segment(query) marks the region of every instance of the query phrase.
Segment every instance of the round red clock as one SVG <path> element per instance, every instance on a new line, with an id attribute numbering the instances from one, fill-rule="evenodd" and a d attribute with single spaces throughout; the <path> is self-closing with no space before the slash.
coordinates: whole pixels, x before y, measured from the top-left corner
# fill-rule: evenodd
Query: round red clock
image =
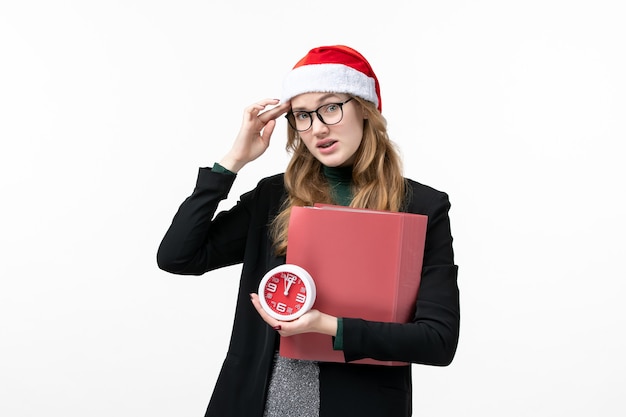
<path id="1" fill-rule="evenodd" d="M 261 305 L 266 312 L 272 317 L 278 320 L 285 321 L 293 320 L 301 316 L 312 308 L 316 295 L 316 291 L 315 284 L 310 274 L 304 268 L 291 264 L 285 264 L 274 268 L 265 274 L 260 283 L 258 292 Z"/>

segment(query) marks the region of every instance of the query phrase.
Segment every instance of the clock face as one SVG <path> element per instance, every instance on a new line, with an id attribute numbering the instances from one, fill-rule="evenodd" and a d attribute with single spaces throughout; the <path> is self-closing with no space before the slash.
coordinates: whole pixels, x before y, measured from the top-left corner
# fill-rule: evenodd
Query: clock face
<path id="1" fill-rule="evenodd" d="M 308 272 L 302 268 L 291 264 L 283 264 L 269 271 L 262 279 L 259 288 L 259 295 L 262 307 L 269 315 L 278 320 L 287 321 L 296 319 L 305 313 L 310 310 L 315 300 L 315 285 L 312 278 Z"/>

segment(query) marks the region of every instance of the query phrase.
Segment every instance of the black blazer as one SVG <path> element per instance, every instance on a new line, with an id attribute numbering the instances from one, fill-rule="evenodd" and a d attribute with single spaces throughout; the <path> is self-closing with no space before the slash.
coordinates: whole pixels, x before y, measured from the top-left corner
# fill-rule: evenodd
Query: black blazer
<path id="1" fill-rule="evenodd" d="M 262 179 L 255 189 L 243 195 L 235 206 L 214 216 L 219 202 L 226 198 L 236 176 L 214 172 L 207 168 L 201 168 L 192 194 L 182 203 L 158 249 L 157 260 L 160 269 L 176 274 L 200 275 L 217 268 L 243 263 L 233 329 L 227 354 L 205 416 L 262 417 L 267 388 L 279 339 L 277 333 L 261 319 L 250 301 L 249 293 L 257 292 L 260 280 L 268 270 L 285 262 L 285 258 L 274 255 L 268 233 L 268 225 L 278 212 L 285 195 L 282 174 Z M 431 365 L 446 366 L 452 361 L 456 350 L 459 333 L 459 296 L 457 284 L 457 267 L 454 263 L 449 216 L 450 203 L 446 194 L 408 179 L 411 194 L 406 211 L 429 216 L 422 275 L 414 319 L 408 324 L 370 322 L 355 318 L 344 318 L 343 345 L 345 358 L 348 362 L 367 357 L 382 360 L 392 360 Z M 411 366 L 393 367 L 344 363 L 320 363 L 320 417 L 355 415 L 404 417 L 412 414 Z"/>

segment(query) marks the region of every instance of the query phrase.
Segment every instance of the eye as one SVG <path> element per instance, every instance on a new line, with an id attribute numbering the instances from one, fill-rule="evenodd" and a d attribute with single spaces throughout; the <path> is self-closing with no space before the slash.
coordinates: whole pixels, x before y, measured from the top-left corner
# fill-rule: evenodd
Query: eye
<path id="1" fill-rule="evenodd" d="M 302 121 L 308 120 L 310 116 L 309 113 L 305 112 L 294 112 L 294 116 L 295 120 Z"/>
<path id="2" fill-rule="evenodd" d="M 335 103 L 331 103 L 323 107 L 323 113 L 333 113 L 339 110 L 339 105 Z"/>

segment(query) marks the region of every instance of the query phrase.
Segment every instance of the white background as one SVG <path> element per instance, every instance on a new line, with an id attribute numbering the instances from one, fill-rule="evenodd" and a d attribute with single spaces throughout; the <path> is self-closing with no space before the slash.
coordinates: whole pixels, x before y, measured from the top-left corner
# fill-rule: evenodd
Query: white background
<path id="1" fill-rule="evenodd" d="M 180 277 L 158 270 L 155 260 L 157 247 L 179 204 L 193 189 L 197 168 L 221 159 L 238 130 L 244 107 L 260 98 L 279 97 L 283 75 L 313 46 L 342 43 L 355 47 L 369 59 L 381 81 L 383 109 L 393 138 L 403 150 L 406 176 L 450 193 L 451 216 L 462 301 L 462 330 L 456 358 L 448 368 L 413 366 L 415 416 L 625 416 L 625 312 L 620 305 L 626 285 L 623 263 L 625 223 L 623 150 L 626 137 L 626 14 L 621 1 L 313 1 L 309 2 L 171 1 L 3 1 L 0 8 L 0 399 L 0 416 L 203 416 L 229 341 L 239 269 L 232 267 L 200 277 Z M 283 171 L 286 162 L 284 121 L 279 122 L 270 151 L 240 173 L 226 206 L 266 175 Z"/>

